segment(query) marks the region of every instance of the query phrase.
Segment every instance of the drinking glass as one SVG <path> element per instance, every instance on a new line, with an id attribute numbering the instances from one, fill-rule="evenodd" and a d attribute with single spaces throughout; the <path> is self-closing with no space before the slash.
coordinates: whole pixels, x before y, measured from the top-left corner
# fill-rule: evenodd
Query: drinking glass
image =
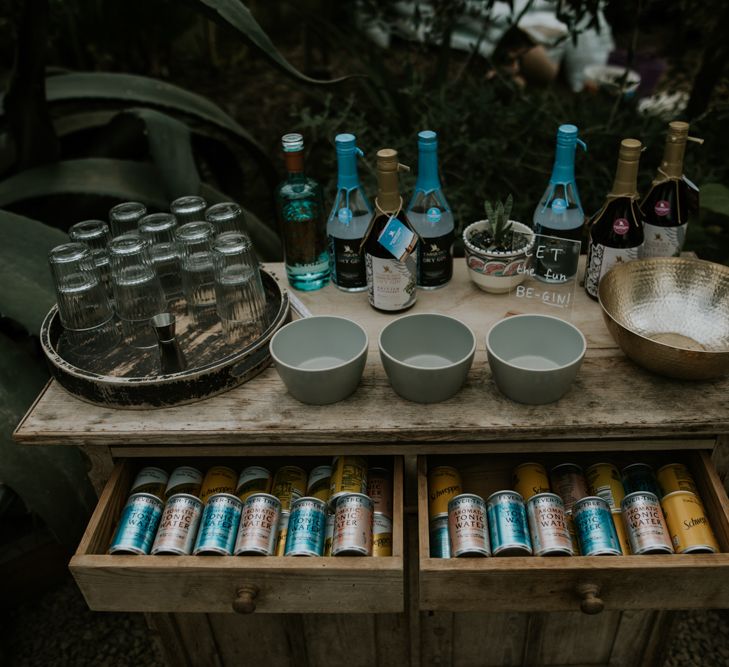
<path id="1" fill-rule="evenodd" d="M 177 223 L 175 216 L 170 213 L 155 213 L 144 216 L 139 222 L 139 234 L 150 243 L 150 254 L 168 303 L 179 299 L 182 295 L 182 283 L 179 247 L 175 238 Z"/>
<path id="2" fill-rule="evenodd" d="M 239 232 L 227 232 L 218 236 L 213 243 L 213 256 L 217 312 L 222 324 L 225 337 L 232 344 L 245 344 L 263 332 L 267 325 L 266 300 L 258 263 L 250 240 L 247 235 Z"/>
<path id="3" fill-rule="evenodd" d="M 111 285 L 109 258 L 107 246 L 110 239 L 109 227 L 104 221 L 92 219 L 76 223 L 69 230 L 69 236 L 72 241 L 85 244 L 91 250 L 94 261 L 100 273 L 101 280 L 108 297 L 113 301 L 113 293 Z"/>
<path id="4" fill-rule="evenodd" d="M 157 338 L 151 323 L 152 316 L 167 311 L 166 299 L 150 255 L 150 244 L 137 233 L 128 233 L 113 239 L 109 245 L 112 282 L 115 297 L 117 313 L 121 322 L 126 344 L 133 347 L 143 349 L 157 346 Z"/>
<path id="5" fill-rule="evenodd" d="M 171 213 L 174 214 L 179 224 L 182 225 L 191 222 L 204 221 L 207 204 L 203 198 L 198 196 L 184 196 L 173 201 L 170 206 Z"/>
<path id="6" fill-rule="evenodd" d="M 105 352 L 119 342 L 119 336 L 114 317 L 114 312 L 101 280 L 100 273 L 90 249 L 84 243 L 72 242 L 57 246 L 50 251 L 48 258 L 56 294 L 60 320 L 64 328 L 67 340 L 74 352 L 84 356 L 91 356 Z"/>
<path id="7" fill-rule="evenodd" d="M 125 202 L 117 205 L 112 208 L 109 213 L 109 219 L 112 238 L 131 232 L 136 232 L 139 220 L 146 215 L 147 211 L 145 206 L 138 202 Z"/>
<path id="8" fill-rule="evenodd" d="M 182 281 L 183 291 L 187 302 L 188 312 L 198 324 L 207 317 L 215 318 L 215 295 L 212 252 L 211 246 L 214 236 L 214 229 L 210 223 L 198 221 L 184 224 L 177 228 L 175 233 L 180 252 Z"/>
<path id="9" fill-rule="evenodd" d="M 232 202 L 222 202 L 214 205 L 208 208 L 205 213 L 205 219 L 214 226 L 216 234 L 221 234 L 227 232 L 237 232 L 246 233 L 245 219 L 239 205 Z"/>

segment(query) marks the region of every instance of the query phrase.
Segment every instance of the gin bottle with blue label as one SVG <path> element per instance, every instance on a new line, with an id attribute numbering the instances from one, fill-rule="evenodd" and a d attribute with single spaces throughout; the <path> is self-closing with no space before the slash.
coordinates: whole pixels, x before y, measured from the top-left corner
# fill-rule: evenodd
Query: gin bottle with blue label
<path id="1" fill-rule="evenodd" d="M 431 290 L 444 286 L 451 280 L 453 271 L 453 260 L 454 222 L 452 212 L 442 191 L 438 173 L 437 136 L 435 132 L 427 130 L 418 133 L 418 147 L 419 151 L 418 172 L 414 193 L 407 210 L 407 217 L 420 239 L 417 252 L 417 284 L 419 288 Z"/>
<path id="2" fill-rule="evenodd" d="M 335 143 L 338 165 L 338 175 L 337 194 L 327 224 L 331 280 L 341 291 L 356 292 L 367 290 L 367 285 L 364 258 L 359 248 L 373 215 L 373 209 L 360 185 L 356 160 L 363 153 L 356 146 L 356 137 L 351 134 L 338 134 L 335 138 Z"/>

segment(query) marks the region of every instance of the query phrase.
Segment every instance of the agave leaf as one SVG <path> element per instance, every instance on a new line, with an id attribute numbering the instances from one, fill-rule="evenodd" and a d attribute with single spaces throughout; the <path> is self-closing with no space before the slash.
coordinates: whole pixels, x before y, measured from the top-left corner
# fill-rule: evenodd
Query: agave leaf
<path id="1" fill-rule="evenodd" d="M 496 214 L 496 224 L 500 226 L 503 224 L 504 214 L 504 205 L 500 200 L 497 205 Z"/>
<path id="2" fill-rule="evenodd" d="M 509 194 L 506 200 L 504 207 L 504 215 L 505 221 L 509 221 L 513 205 L 513 198 L 512 194 Z"/>
<path id="3" fill-rule="evenodd" d="M 56 299 L 47 262 L 47 253 L 55 246 L 68 241 L 67 235 L 56 229 L 35 220 L 0 210 L 0 238 L 4 239 L 0 247 L 0 283 L 4 286 L 0 293 L 0 315 L 10 318 L 19 323 L 30 333 L 38 335 L 42 321 Z"/>
<path id="4" fill-rule="evenodd" d="M 493 206 L 490 201 L 485 201 L 484 206 L 487 218 L 492 226 L 492 229 L 495 222 L 495 218 Z"/>

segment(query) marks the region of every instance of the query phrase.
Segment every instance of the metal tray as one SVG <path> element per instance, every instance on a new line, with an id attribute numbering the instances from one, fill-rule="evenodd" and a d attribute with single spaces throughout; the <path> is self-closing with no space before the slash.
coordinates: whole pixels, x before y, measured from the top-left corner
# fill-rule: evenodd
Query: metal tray
<path id="1" fill-rule="evenodd" d="M 288 294 L 268 271 L 260 270 L 267 298 L 268 328 L 259 338 L 242 348 L 234 348 L 223 339 L 220 322 L 216 320 L 197 326 L 186 315 L 178 316 L 177 337 L 188 361 L 188 369 L 178 373 L 162 375 L 159 370 L 159 356 L 157 348 L 140 350 L 120 345 L 101 358 L 75 358 L 63 349 L 61 338 L 63 331 L 56 305 L 51 309 L 41 326 L 41 343 L 53 377 L 70 393 L 87 402 L 116 408 L 139 409 L 152 409 L 195 402 L 223 392 L 250 380 L 270 365 L 269 342 L 275 332 L 290 319 L 290 306 Z"/>

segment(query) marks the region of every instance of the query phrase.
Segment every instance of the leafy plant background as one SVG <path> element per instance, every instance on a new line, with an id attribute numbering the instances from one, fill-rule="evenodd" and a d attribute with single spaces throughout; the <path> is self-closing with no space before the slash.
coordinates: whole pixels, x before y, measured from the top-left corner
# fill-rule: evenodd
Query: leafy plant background
<path id="1" fill-rule="evenodd" d="M 92 504 L 92 492 L 83 484 L 86 463 L 74 448 L 18 448 L 9 434 L 47 377 L 36 337 L 41 319 L 54 300 L 44 256 L 75 221 L 103 217 L 118 200 L 141 200 L 152 210 L 163 209 L 177 196 L 198 191 L 211 202 L 234 198 L 246 209 L 249 229 L 262 259 L 281 258 L 271 193 L 281 172 L 277 143 L 284 131 L 305 132 L 308 170 L 333 194 L 336 172 L 333 139 L 337 132 L 352 131 L 367 154 L 360 171 L 370 192 L 374 186 L 372 159 L 378 147 L 397 147 L 403 161 L 416 168 L 416 131 L 427 128 L 439 131 L 441 179 L 460 228 L 482 217 L 483 201 L 515 196 L 515 218 L 528 222 L 551 169 L 556 128 L 563 121 L 578 124 L 589 151 L 577 157 L 578 182 L 586 212 L 596 211 L 610 184 L 620 138 L 639 137 L 647 147 L 641 162 L 640 183 L 645 190 L 662 156 L 666 119 L 639 114 L 634 103 L 601 95 L 574 94 L 563 84 L 522 89 L 496 67 L 478 55 L 454 52 L 446 47 L 455 17 L 470 10 L 490 11 L 494 1 L 434 0 L 435 16 L 427 25 L 431 46 L 395 40 L 388 51 L 372 46 L 355 26 L 352 3 L 312 0 L 278 2 L 226 0 L 0 0 L 0 50 L 6 91 L 0 123 L 0 269 L 0 394 L 0 480 L 13 487 L 69 546 L 76 542 L 82 521 L 70 526 L 68 517 L 83 517 Z M 729 22 L 729 5 L 718 0 L 673 2 L 616 0 L 606 8 L 629 62 L 642 53 L 661 52 L 669 67 L 663 88 L 688 92 L 692 133 L 707 140 L 703 147 L 688 145 L 685 171 L 702 189 L 702 217 L 689 228 L 688 248 L 705 258 L 729 264 L 729 163 L 725 158 L 729 100 L 726 74 L 729 46 L 720 29 Z M 575 0 L 560 4 L 574 33 L 595 20 L 596 1 Z M 392 21 L 393 1 L 367 0 L 359 5 L 385 25 Z M 407 192 L 415 182 L 413 172 L 402 179 Z"/>

